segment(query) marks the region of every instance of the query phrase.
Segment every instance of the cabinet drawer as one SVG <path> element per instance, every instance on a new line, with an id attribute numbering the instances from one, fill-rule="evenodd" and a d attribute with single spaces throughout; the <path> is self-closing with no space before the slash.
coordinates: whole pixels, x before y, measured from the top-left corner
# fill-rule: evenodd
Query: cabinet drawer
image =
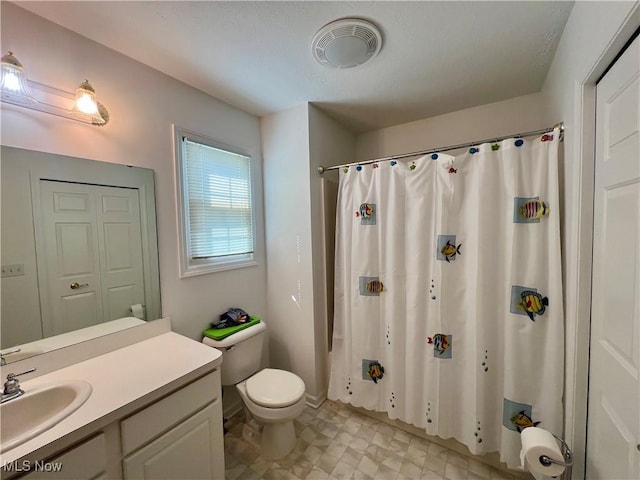
<path id="1" fill-rule="evenodd" d="M 123 454 L 127 454 L 147 443 L 188 417 L 194 412 L 219 398 L 221 394 L 220 375 L 219 368 L 213 372 L 190 384 L 151 405 L 121 422 L 121 430 Z"/>
<path id="2" fill-rule="evenodd" d="M 24 480 L 58 480 L 81 479 L 107 479 L 106 441 L 103 433 L 75 447 L 63 454 L 43 462 L 35 462 L 29 466 L 32 472 L 22 478 Z"/>

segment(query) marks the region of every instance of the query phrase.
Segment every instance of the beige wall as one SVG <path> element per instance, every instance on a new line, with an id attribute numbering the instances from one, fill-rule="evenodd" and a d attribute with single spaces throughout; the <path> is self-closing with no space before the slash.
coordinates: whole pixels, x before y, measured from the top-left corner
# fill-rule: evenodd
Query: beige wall
<path id="1" fill-rule="evenodd" d="M 43 328 L 41 320 L 39 292 L 37 286 L 37 275 L 35 249 L 35 235 L 33 223 L 32 206 L 28 165 L 23 163 L 2 161 L 0 164 L 2 181 L 1 229 L 2 237 L 2 264 L 23 264 L 25 275 L 3 278 L 1 284 L 2 308 L 0 348 L 5 349 L 9 347 L 37 340 L 42 338 Z"/>
<path id="2" fill-rule="evenodd" d="M 549 127 L 545 116 L 546 108 L 545 97 L 539 93 L 532 94 L 420 120 L 358 135 L 357 141 L 357 160 L 363 160 L 463 143 Z"/>
<path id="3" fill-rule="evenodd" d="M 337 195 L 338 177 L 337 171 L 329 171 L 320 175 L 316 169 L 320 166 L 327 166 L 344 163 L 352 162 L 355 156 L 356 136 L 314 105 L 309 105 L 310 192 L 311 204 L 312 253 L 314 290 L 315 334 L 315 361 L 317 373 L 317 387 L 324 395 L 328 387 L 329 372 L 330 368 L 329 355 L 328 323 L 333 321 L 332 315 L 333 310 L 327 299 L 333 299 L 333 291 L 329 292 L 328 289 L 333 289 L 334 238 L 327 234 L 335 230 L 335 195 Z M 320 185 L 324 180 L 324 186 Z"/>
<path id="4" fill-rule="evenodd" d="M 99 128 L 34 111 L 3 105 L 0 119 L 2 123 L 1 143 L 5 145 L 84 158 L 151 168 L 155 171 L 156 183 L 162 306 L 163 315 L 171 315 L 175 331 L 198 340 L 213 317 L 233 306 L 239 306 L 253 314 L 263 316 L 266 311 L 265 281 L 266 269 L 265 263 L 261 144 L 259 119 L 235 108 L 116 52 L 6 2 L 2 2 L 1 33 L 2 51 L 12 50 L 28 71 L 31 80 L 72 92 L 83 79 L 88 78 L 96 89 L 99 101 L 109 108 L 111 120 L 106 126 Z M 251 154 L 258 181 L 255 187 L 257 210 L 257 266 L 182 279 L 178 275 L 178 245 L 172 134 L 173 123 L 241 149 Z M 3 250 L 3 257 L 12 254 Z"/>
<path id="5" fill-rule="evenodd" d="M 263 143 L 266 233 L 267 253 L 267 314 L 265 318 L 268 328 L 271 366 L 292 371 L 300 376 L 306 384 L 307 393 L 316 394 L 316 371 L 313 359 L 314 343 L 313 277 L 309 186 L 309 133 L 307 105 L 303 104 L 292 109 L 267 116 L 261 119 Z"/>
<path id="6" fill-rule="evenodd" d="M 355 151 L 355 136 L 314 106 L 305 103 L 292 109 L 265 117 L 261 120 L 263 143 L 267 261 L 267 320 L 270 343 L 271 366 L 291 370 L 301 376 L 305 382 L 310 402 L 317 403 L 325 398 L 328 371 L 327 320 L 325 277 L 326 273 L 324 253 L 325 243 L 322 224 L 322 197 L 317 166 L 348 161 L 353 158 Z"/>

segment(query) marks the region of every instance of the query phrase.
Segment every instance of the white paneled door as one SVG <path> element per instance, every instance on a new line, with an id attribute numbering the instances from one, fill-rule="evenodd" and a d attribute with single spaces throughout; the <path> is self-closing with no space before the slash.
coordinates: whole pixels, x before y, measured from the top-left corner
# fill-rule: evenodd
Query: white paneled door
<path id="1" fill-rule="evenodd" d="M 38 229 L 44 241 L 45 251 L 38 254 L 38 266 L 46 270 L 46 282 L 40 286 L 44 330 L 45 336 L 55 335 L 130 315 L 129 306 L 139 303 L 144 304 L 144 289 L 142 259 L 142 246 L 138 189 L 132 189 L 42 180 L 40 186 L 42 221 Z"/>
<path id="2" fill-rule="evenodd" d="M 640 479 L 640 180 L 640 37 L 636 39 L 597 85 L 596 165 L 595 184 L 592 306 L 586 477 L 590 479 Z"/>

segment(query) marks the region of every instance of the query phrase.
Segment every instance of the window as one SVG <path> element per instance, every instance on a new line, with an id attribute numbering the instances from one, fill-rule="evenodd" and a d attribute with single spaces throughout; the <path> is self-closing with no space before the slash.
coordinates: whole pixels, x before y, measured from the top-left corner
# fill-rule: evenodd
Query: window
<path id="1" fill-rule="evenodd" d="M 251 172 L 251 158 L 231 148 L 213 140 L 176 128 L 176 162 L 181 234 L 181 276 L 184 277 L 257 264 L 254 260 L 254 227 Z"/>

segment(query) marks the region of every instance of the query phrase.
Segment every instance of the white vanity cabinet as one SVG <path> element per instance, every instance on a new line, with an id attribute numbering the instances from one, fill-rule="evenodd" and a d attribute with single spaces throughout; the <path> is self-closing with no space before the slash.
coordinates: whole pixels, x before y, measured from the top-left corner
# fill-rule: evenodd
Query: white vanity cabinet
<path id="1" fill-rule="evenodd" d="M 220 365 L 222 361 L 222 352 L 170 331 L 158 332 L 157 322 L 166 330 L 171 324 L 163 319 L 143 327 L 154 331 L 154 335 L 82 361 L 74 361 L 76 355 L 99 345 L 102 339 L 88 342 L 70 352 L 52 352 L 44 355 L 32 366 L 44 369 L 56 355 L 63 355 L 67 365 L 21 383 L 26 394 L 46 384 L 80 380 L 92 384 L 92 393 L 78 409 L 58 423 L 33 438 L 4 451 L 0 456 L 0 480 L 103 480 L 165 479 L 180 480 L 224 480 L 224 463 Z"/>
<path id="2" fill-rule="evenodd" d="M 224 450 L 220 371 L 217 369 L 148 405 L 144 405 L 136 412 L 106 426 L 86 439 L 59 453 L 55 453 L 42 461 L 19 461 L 9 469 L 21 480 L 102 480 L 117 478 L 128 480 L 224 480 Z"/>
<path id="3" fill-rule="evenodd" d="M 175 480 L 224 479 L 224 468 L 223 437 L 220 374 L 217 370 L 122 421 L 121 426 L 123 461 L 123 476 L 125 480 Z"/>

